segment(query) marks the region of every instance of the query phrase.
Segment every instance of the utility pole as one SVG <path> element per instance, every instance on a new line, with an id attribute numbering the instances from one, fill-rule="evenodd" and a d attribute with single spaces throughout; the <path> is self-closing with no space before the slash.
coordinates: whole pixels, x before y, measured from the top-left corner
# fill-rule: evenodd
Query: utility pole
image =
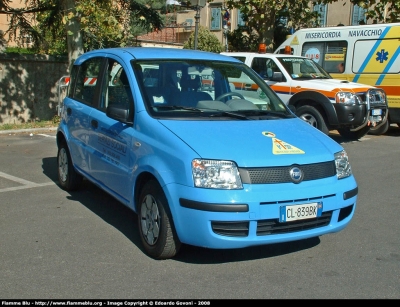
<path id="1" fill-rule="evenodd" d="M 196 9 L 195 20 L 195 35 L 194 46 L 194 50 L 197 50 L 198 42 L 198 31 L 200 19 L 200 11 L 206 4 L 206 0 L 192 0 L 191 3 L 193 2 L 195 4 L 191 6 L 195 11 Z"/>

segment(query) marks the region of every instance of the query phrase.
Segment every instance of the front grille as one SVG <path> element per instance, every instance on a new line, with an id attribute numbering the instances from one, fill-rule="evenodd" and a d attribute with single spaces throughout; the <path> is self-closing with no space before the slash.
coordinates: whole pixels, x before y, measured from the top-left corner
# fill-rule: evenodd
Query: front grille
<path id="1" fill-rule="evenodd" d="M 295 232 L 307 230 L 329 225 L 332 214 L 332 210 L 327 212 L 323 212 L 321 216 L 317 218 L 310 219 L 290 222 L 280 223 L 278 219 L 261 220 L 257 222 L 257 235 L 260 236 Z M 211 225 L 213 232 L 219 235 L 231 237 L 247 237 L 249 234 L 249 222 L 245 221 L 232 222 L 212 221 Z"/>
<path id="2" fill-rule="evenodd" d="M 292 165 L 290 166 L 275 167 L 255 168 L 240 168 L 239 170 L 243 183 L 252 184 L 265 184 L 286 183 L 293 182 L 290 175 L 290 169 L 294 166 Z M 303 181 L 307 181 L 330 177 L 336 175 L 336 170 L 334 161 L 325 162 L 312 164 L 300 165 L 295 165 L 303 171 L 304 175 Z"/>
<path id="3" fill-rule="evenodd" d="M 365 93 L 359 94 L 357 95 L 364 105 L 365 104 L 369 103 L 371 105 L 379 105 L 383 104 L 386 105 L 386 101 L 384 92 L 382 90 L 378 89 L 370 89 Z"/>
<path id="4" fill-rule="evenodd" d="M 249 233 L 249 222 L 222 222 L 212 221 L 211 223 L 212 229 L 215 233 L 223 236 L 238 237 L 247 237 Z"/>
<path id="5" fill-rule="evenodd" d="M 354 206 L 355 205 L 350 205 L 350 206 L 340 209 L 338 220 L 339 223 L 341 221 L 348 217 L 352 213 Z"/>
<path id="6" fill-rule="evenodd" d="M 323 212 L 321 216 L 317 218 L 310 219 L 290 222 L 280 223 L 278 219 L 274 219 L 264 220 L 258 221 L 257 226 L 257 235 L 260 236 L 276 234 L 288 233 L 302 231 L 312 229 L 329 225 L 332 215 L 332 210 L 327 212 Z"/>

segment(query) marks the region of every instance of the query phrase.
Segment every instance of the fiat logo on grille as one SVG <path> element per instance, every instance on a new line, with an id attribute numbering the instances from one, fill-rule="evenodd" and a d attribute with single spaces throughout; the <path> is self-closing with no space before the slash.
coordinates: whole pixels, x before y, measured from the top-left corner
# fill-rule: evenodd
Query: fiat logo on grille
<path id="1" fill-rule="evenodd" d="M 295 166 L 291 168 L 289 172 L 291 180 L 295 183 L 300 183 L 303 179 L 304 175 L 302 170 L 299 167 Z"/>

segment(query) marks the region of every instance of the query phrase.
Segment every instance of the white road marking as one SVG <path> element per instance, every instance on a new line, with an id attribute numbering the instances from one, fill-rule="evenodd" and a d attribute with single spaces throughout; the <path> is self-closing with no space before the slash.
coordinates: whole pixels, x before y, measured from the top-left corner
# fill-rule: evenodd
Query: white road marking
<path id="1" fill-rule="evenodd" d="M 0 189 L 0 192 L 13 191 L 18 190 L 44 186 L 55 185 L 55 183 L 53 182 L 42 183 L 40 184 L 25 180 L 21 178 L 17 177 L 1 172 L 0 173 L 0 177 L 22 184 L 22 186 L 6 188 Z"/>
<path id="2" fill-rule="evenodd" d="M 56 136 L 54 135 L 40 134 L 36 134 L 38 135 L 46 137 L 56 138 Z"/>

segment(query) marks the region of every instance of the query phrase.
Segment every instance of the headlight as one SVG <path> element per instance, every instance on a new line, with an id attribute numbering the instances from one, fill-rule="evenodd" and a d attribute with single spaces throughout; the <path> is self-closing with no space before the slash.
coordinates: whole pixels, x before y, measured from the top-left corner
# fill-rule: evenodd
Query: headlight
<path id="1" fill-rule="evenodd" d="M 195 187 L 205 188 L 224 189 L 243 189 L 242 184 L 238 169 L 235 163 L 230 161 L 216 160 L 212 160 L 194 159 L 192 162 L 192 171 L 194 183 Z"/>
<path id="2" fill-rule="evenodd" d="M 352 94 L 354 93 L 348 92 L 340 92 L 336 94 L 336 103 L 351 104 L 362 104 L 362 102 L 357 95 Z"/>
<path id="3" fill-rule="evenodd" d="M 385 103 L 386 105 L 386 95 L 384 91 L 379 89 L 368 90 L 368 97 L 370 104 Z"/>
<path id="4" fill-rule="evenodd" d="M 346 178 L 352 174 L 351 166 L 350 165 L 348 156 L 345 150 L 342 151 L 334 154 L 336 170 L 338 179 Z"/>

